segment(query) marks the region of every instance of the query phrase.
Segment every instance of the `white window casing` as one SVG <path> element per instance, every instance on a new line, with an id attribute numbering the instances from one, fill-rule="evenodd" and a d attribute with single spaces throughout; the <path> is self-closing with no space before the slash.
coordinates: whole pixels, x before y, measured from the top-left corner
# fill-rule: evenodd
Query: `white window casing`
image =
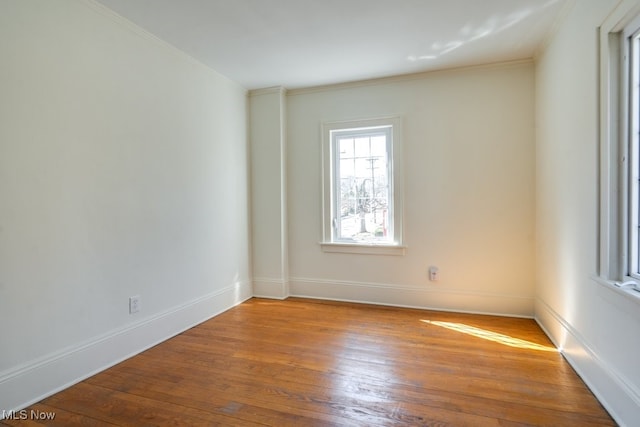
<path id="1" fill-rule="evenodd" d="M 600 220 L 599 237 L 600 247 L 597 282 L 640 303 L 640 100 L 640 9 L 635 2 L 623 1 L 600 27 Z"/>
<path id="2" fill-rule="evenodd" d="M 322 123 L 322 163 L 323 225 L 321 246 L 325 252 L 334 252 L 385 255 L 403 255 L 405 250 L 403 239 L 403 188 L 402 165 L 402 136 L 401 119 L 397 117 Z"/>

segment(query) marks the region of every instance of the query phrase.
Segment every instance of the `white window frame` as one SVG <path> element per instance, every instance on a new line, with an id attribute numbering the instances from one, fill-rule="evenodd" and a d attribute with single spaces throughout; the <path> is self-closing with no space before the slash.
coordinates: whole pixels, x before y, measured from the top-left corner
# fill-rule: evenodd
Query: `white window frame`
<path id="1" fill-rule="evenodd" d="M 640 304 L 640 273 L 633 273 L 632 268 L 639 269 L 637 258 L 638 245 L 637 234 L 631 231 L 637 226 L 638 211 L 638 177 L 640 154 L 637 149 L 640 120 L 638 82 L 630 71 L 640 66 L 639 59 L 632 49 L 634 35 L 640 34 L 640 5 L 634 0 L 623 0 L 600 28 L 600 220 L 599 239 L 600 245 L 598 273 L 594 279 L 599 283 Z"/>
<path id="2" fill-rule="evenodd" d="M 405 249 L 403 235 L 403 188 L 402 165 L 402 121 L 400 117 L 385 117 L 380 118 L 322 123 L 321 127 L 322 137 L 322 182 L 323 204 L 322 238 L 321 245 L 324 252 L 331 252 L 382 255 L 404 255 Z M 392 234 L 392 240 L 385 242 L 362 242 L 337 239 L 335 233 L 335 223 L 337 204 L 337 183 L 335 182 L 336 162 L 339 157 L 334 148 L 332 133 L 341 131 L 360 130 L 365 134 L 368 128 L 390 127 L 390 136 L 387 140 L 389 161 L 388 168 L 391 204 L 389 229 Z"/>
<path id="3" fill-rule="evenodd" d="M 640 153 L 638 149 L 640 125 L 639 90 L 640 80 L 638 76 L 640 72 L 640 62 L 638 56 L 640 49 L 640 16 L 637 16 L 630 24 L 626 26 L 621 39 L 621 51 L 624 55 L 623 64 L 622 91 L 622 102 L 628 107 L 622 111 L 627 118 L 623 140 L 627 143 L 622 145 L 621 149 L 627 159 L 628 164 L 622 177 L 626 179 L 627 218 L 623 225 L 627 228 L 623 231 L 627 238 L 626 249 L 628 262 L 623 267 L 625 278 L 636 281 L 640 280 L 640 265 L 638 261 L 638 251 L 639 247 L 638 232 L 640 224 L 638 220 L 638 207 L 640 200 L 638 196 L 639 186 L 639 177 Z"/>

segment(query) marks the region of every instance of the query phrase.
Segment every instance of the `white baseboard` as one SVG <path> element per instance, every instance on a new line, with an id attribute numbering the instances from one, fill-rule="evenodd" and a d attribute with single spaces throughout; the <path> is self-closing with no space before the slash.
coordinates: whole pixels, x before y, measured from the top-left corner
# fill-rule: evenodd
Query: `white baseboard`
<path id="1" fill-rule="evenodd" d="M 6 414 L 20 410 L 112 366 L 215 316 L 252 297 L 251 283 L 238 283 L 135 323 L 39 359 L 31 361 L 11 370 L 0 373 L 0 420 Z"/>
<path id="2" fill-rule="evenodd" d="M 508 295 L 504 294 L 446 290 L 429 287 L 420 288 L 397 285 L 339 281 L 303 278 L 290 278 L 290 296 L 386 305 L 391 306 L 471 313 L 533 318 L 534 297 Z"/>
<path id="3" fill-rule="evenodd" d="M 285 300 L 289 295 L 289 285 L 287 281 L 278 279 L 262 278 L 254 278 L 253 283 L 253 294 L 255 297 Z"/>
<path id="4" fill-rule="evenodd" d="M 640 426 L 640 394 L 615 368 L 599 358 L 597 354 L 581 335 L 564 319 L 548 305 L 543 301 L 537 298 L 535 319 L 543 330 L 560 350 L 565 358 L 582 379 L 596 397 L 619 425 L 624 426 Z"/>

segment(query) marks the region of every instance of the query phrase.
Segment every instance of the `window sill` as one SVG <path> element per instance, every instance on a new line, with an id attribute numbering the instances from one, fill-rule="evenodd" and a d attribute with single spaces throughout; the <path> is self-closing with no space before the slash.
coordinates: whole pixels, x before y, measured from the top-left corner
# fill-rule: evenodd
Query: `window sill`
<path id="1" fill-rule="evenodd" d="M 407 246 L 380 244 L 364 244 L 346 243 L 324 242 L 320 242 L 323 251 L 329 253 L 347 253 L 356 254 L 379 255 L 383 255 L 404 256 L 406 247 Z"/>
<path id="2" fill-rule="evenodd" d="M 605 278 L 595 276 L 591 278 L 598 284 L 603 286 L 617 294 L 624 296 L 628 300 L 635 302 L 636 304 L 640 304 L 640 291 L 634 289 L 630 287 L 622 287 L 618 285 L 616 281 L 609 280 Z M 640 289 L 640 284 L 637 285 Z"/>

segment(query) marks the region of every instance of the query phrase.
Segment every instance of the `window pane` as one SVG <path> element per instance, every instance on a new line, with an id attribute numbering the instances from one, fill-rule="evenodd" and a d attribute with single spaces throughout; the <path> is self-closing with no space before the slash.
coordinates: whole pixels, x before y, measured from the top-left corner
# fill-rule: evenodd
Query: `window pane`
<path id="1" fill-rule="evenodd" d="M 369 129 L 363 129 L 361 133 L 350 130 L 346 130 L 352 137 L 338 136 L 339 154 L 339 167 L 337 171 L 336 182 L 340 182 L 340 190 L 336 191 L 338 198 L 336 206 L 340 211 L 336 213 L 337 221 L 336 238 L 340 240 L 349 240 L 359 242 L 382 242 L 392 240 L 392 236 L 388 233 L 390 220 L 390 194 L 388 174 L 388 153 L 387 134 L 374 133 Z"/>
<path id="2" fill-rule="evenodd" d="M 340 176 L 343 177 L 350 177 L 354 175 L 355 169 L 354 160 L 352 159 L 346 159 L 342 158 L 340 161 Z"/>
<path id="3" fill-rule="evenodd" d="M 339 140 L 340 147 L 339 145 L 341 157 L 348 158 L 353 157 L 353 138 L 342 138 Z"/>
<path id="4" fill-rule="evenodd" d="M 384 135 L 379 136 L 375 136 L 371 138 L 371 155 L 378 157 L 386 157 L 386 139 Z"/>
<path id="5" fill-rule="evenodd" d="M 640 126 L 640 98 L 639 94 L 640 74 L 639 58 L 640 52 L 637 33 L 630 41 L 630 52 L 631 64 L 628 81 L 630 105 L 630 115 L 628 131 L 629 135 L 628 149 L 629 151 L 629 191 L 628 195 L 629 199 L 628 225 L 629 251 L 629 259 L 628 274 L 640 279 L 640 180 L 640 140 L 639 136 Z"/>

